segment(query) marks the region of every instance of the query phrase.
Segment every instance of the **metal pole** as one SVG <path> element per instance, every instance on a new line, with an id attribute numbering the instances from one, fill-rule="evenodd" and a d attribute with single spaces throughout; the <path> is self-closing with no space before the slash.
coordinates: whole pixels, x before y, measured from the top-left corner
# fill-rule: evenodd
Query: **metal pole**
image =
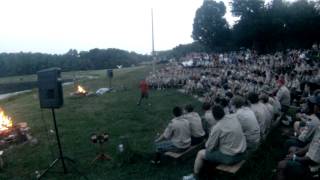
<path id="1" fill-rule="evenodd" d="M 62 149 L 59 136 L 58 129 L 57 127 L 55 113 L 54 108 L 52 108 L 52 112 L 54 124 L 56 135 L 57 140 L 58 144 L 60 158 L 59 156 L 60 160 L 61 158 L 63 168 L 65 175 L 67 172 L 67 171 L 64 160 Z"/>
<path id="2" fill-rule="evenodd" d="M 151 18 L 152 22 L 152 51 L 153 65 L 153 73 L 155 73 L 155 57 L 154 42 L 154 31 L 153 16 L 153 8 L 151 8 L 151 16 L 152 20 Z"/>

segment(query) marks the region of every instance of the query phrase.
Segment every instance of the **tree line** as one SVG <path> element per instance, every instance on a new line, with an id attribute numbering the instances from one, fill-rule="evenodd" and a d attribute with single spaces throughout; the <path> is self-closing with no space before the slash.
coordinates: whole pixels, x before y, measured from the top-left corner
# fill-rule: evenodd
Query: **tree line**
<path id="1" fill-rule="evenodd" d="M 0 53 L 0 77 L 7 76 L 20 75 L 33 74 L 42 69 L 53 67 L 60 67 L 63 71 L 82 70 L 106 69 L 111 68 L 116 68 L 118 64 L 124 67 L 128 67 L 132 65 L 136 65 L 143 61 L 147 61 L 151 59 L 149 55 L 143 55 L 118 49 L 113 49 L 92 49 L 88 51 L 83 51 L 79 52 L 74 49 L 70 49 L 67 53 L 59 55 L 55 54 L 33 53 L 26 53 L 22 52 L 18 53 Z"/>
<path id="2" fill-rule="evenodd" d="M 247 48 L 252 48 L 261 52 L 270 52 L 279 50 L 283 50 L 291 48 L 310 48 L 313 43 L 320 43 L 320 1 L 315 1 L 299 0 L 292 2 L 281 0 L 274 0 L 268 3 L 262 0 L 233 0 L 231 3 L 233 15 L 240 18 L 232 28 L 225 19 L 226 7 L 222 1 L 218 2 L 213 0 L 204 0 L 203 4 L 197 11 L 194 20 L 192 36 L 194 40 L 212 51 L 236 50 L 242 47 Z"/>

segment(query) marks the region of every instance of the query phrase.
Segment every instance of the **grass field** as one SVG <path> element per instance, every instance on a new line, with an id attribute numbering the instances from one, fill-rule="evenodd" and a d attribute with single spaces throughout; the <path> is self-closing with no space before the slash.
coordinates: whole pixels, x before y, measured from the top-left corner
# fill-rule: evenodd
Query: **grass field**
<path id="1" fill-rule="evenodd" d="M 127 86 L 128 90 L 109 93 L 102 96 L 86 97 L 70 97 L 69 93 L 73 91 L 73 86 L 64 86 L 65 103 L 62 108 L 56 110 L 57 119 L 64 153 L 77 161 L 77 166 L 80 171 L 87 175 L 88 179 L 106 179 L 110 180 L 129 179 L 153 179 L 157 180 L 164 179 L 179 179 L 192 172 L 194 157 L 179 164 L 166 161 L 158 167 L 153 166 L 149 163 L 153 153 L 152 144 L 157 132 L 161 132 L 171 118 L 171 109 L 177 105 L 194 104 L 199 112 L 201 104 L 191 97 L 181 94 L 174 90 L 162 91 L 152 91 L 150 95 L 151 107 L 144 104 L 140 107 L 135 106 L 139 97 L 138 82 L 150 71 L 151 67 L 138 67 L 114 71 L 113 87 Z M 53 128 L 50 110 L 40 110 L 36 89 L 30 93 L 0 101 L 0 107 L 4 108 L 7 114 L 13 117 L 15 122 L 27 122 L 34 137 L 39 141 L 37 145 L 26 144 L 16 146 L 7 151 L 5 155 L 6 167 L 0 171 L 0 179 L 35 179 L 35 171 L 40 171 L 46 168 L 55 158 L 57 154 L 57 149 L 54 134 L 46 133 Z M 283 142 L 278 136 L 279 132 L 273 132 L 261 147 L 247 162 L 236 177 L 231 177 L 224 175 L 218 175 L 217 179 L 271 179 L 271 172 L 279 158 L 279 148 Z M 113 161 L 100 162 L 92 165 L 91 161 L 95 157 L 98 147 L 90 142 L 90 135 L 95 132 L 102 132 L 107 131 L 111 137 L 105 149 L 113 156 Z M 79 82 L 90 91 L 94 91 L 101 87 L 105 87 L 107 83 L 105 76 L 105 71 L 80 72 L 84 74 L 97 75 L 98 79 L 83 79 Z M 83 179 L 73 170 L 68 175 L 62 175 L 60 165 L 47 175 L 45 179 Z M 120 155 L 117 151 L 117 146 L 120 142 L 120 136 L 127 136 L 131 151 L 124 155 Z M 0 82 L 10 81 L 10 79 L 4 78 Z"/>
<path id="2" fill-rule="evenodd" d="M 0 78 L 0 94 L 11 93 L 11 92 L 22 91 L 35 88 L 37 87 L 37 76 L 35 75 L 22 75 L 20 76 L 13 76 Z M 63 72 L 62 74 L 62 78 L 63 82 L 66 82 L 74 80 L 76 81 L 91 80 L 93 79 L 106 77 L 106 70 L 94 70 L 92 71 L 83 71 Z M 125 68 L 120 70 L 118 69 L 113 70 L 117 73 L 117 72 L 122 73 L 126 73 L 133 70 L 139 69 L 141 67 L 137 67 L 133 68 Z"/>

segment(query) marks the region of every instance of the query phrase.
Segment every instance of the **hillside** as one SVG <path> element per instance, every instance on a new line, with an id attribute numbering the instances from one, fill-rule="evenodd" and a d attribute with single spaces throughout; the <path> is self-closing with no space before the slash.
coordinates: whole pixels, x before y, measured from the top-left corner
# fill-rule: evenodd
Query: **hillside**
<path id="1" fill-rule="evenodd" d="M 181 94 L 175 90 L 159 91 L 152 91 L 150 95 L 151 106 L 143 105 L 137 108 L 136 104 L 139 97 L 138 82 L 150 71 L 152 67 L 139 67 L 119 70 L 115 71 L 113 85 L 119 91 L 106 94 L 102 96 L 86 97 L 69 97 L 73 89 L 73 85 L 64 87 L 65 105 L 60 109 L 56 110 L 57 119 L 64 152 L 67 156 L 74 158 L 77 162 L 77 168 L 91 179 L 109 179 L 113 180 L 126 179 L 180 179 L 192 171 L 194 158 L 178 164 L 166 161 L 158 167 L 151 165 L 150 160 L 152 156 L 153 148 L 152 143 L 157 133 L 162 131 L 171 118 L 171 110 L 174 106 L 189 103 L 196 105 L 196 111 L 200 112 L 200 103 L 191 97 Z M 52 118 L 49 110 L 40 110 L 36 89 L 30 93 L 1 101 L 0 106 L 13 118 L 14 122 L 27 122 L 31 129 L 32 135 L 38 139 L 38 144 L 34 145 L 27 144 L 15 146 L 5 153 L 6 167 L 0 173 L 0 179 L 30 179 L 35 178 L 35 171 L 40 171 L 46 168 L 50 162 L 55 159 L 57 151 L 54 134 L 48 132 L 52 128 Z M 275 152 L 280 143 L 275 137 L 278 133 L 273 133 L 262 147 L 263 151 L 258 151 L 245 165 L 238 175 L 238 179 L 270 179 L 272 170 L 276 164 Z M 90 135 L 96 132 L 109 132 L 110 140 L 106 144 L 106 150 L 113 158 L 112 162 L 107 161 L 91 165 L 98 147 L 90 142 Z M 106 86 L 106 82 L 104 71 L 91 71 L 87 74 L 96 74 L 98 79 L 84 79 L 79 82 L 90 91 Z M 74 172 L 64 176 L 57 172 L 61 172 L 60 165 L 48 174 L 46 179 L 82 179 Z M 126 155 L 121 156 L 116 152 L 121 136 L 127 136 L 131 151 Z M 218 179 L 227 179 L 231 177 L 223 175 Z M 122 86 L 126 86 L 128 90 L 124 91 L 120 90 Z"/>

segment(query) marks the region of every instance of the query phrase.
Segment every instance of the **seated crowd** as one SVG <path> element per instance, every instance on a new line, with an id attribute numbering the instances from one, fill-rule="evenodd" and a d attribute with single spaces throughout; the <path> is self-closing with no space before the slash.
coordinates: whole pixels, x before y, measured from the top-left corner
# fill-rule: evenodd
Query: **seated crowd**
<path id="1" fill-rule="evenodd" d="M 320 165 L 320 65 L 319 59 L 306 57 L 307 51 L 299 51 L 293 50 L 286 53 L 277 53 L 273 55 L 258 55 L 250 52 L 245 55 L 233 53 L 227 59 L 218 57 L 211 63 L 203 63 L 209 67 L 186 67 L 176 64 L 161 70 L 147 78 L 152 87 L 158 88 L 175 87 L 183 87 L 188 94 L 196 92 L 200 96 L 204 97 L 203 107 L 204 113 L 202 117 L 195 111 L 192 105 L 186 105 L 183 109 L 177 106 L 173 110 L 174 117 L 169 123 L 161 136 L 155 141 L 156 155 L 153 163 L 159 163 L 161 155 L 166 152 L 182 152 L 194 145 L 205 142 L 205 149 L 200 150 L 197 154 L 194 165 L 194 172 L 190 179 L 198 177 L 205 162 L 215 166 L 220 164 L 233 165 L 243 160 L 257 149 L 273 128 L 283 126 L 290 130 L 286 134 L 287 139 L 284 145 L 284 151 L 287 155 L 279 162 L 277 172 L 277 179 L 307 179 L 312 177 L 314 172 L 318 172 Z M 295 115 L 288 112 L 293 107 L 300 112 Z M 313 51 L 319 52 L 316 47 L 308 52 Z"/>

